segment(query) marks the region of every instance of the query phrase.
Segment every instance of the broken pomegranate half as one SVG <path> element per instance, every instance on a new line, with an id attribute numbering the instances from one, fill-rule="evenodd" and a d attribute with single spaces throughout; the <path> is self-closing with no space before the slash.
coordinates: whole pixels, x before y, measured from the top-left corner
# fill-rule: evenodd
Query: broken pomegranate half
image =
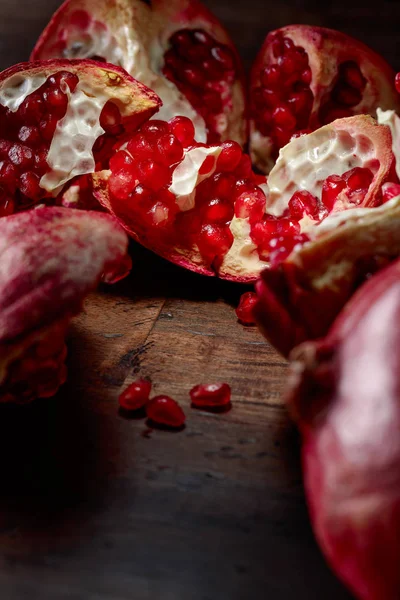
<path id="1" fill-rule="evenodd" d="M 104 157 L 109 155 L 110 151 L 105 149 L 113 145 L 118 137 L 132 131 L 156 112 L 160 104 L 159 98 L 150 90 L 136 81 L 119 67 L 90 61 L 53 60 L 35 63 L 25 63 L 12 67 L 0 74 L 0 216 L 8 215 L 43 201 L 54 201 L 68 183 L 78 176 L 91 173 L 103 165 Z"/>
<path id="2" fill-rule="evenodd" d="M 66 377 L 64 336 L 70 319 L 81 310 L 84 298 L 96 285 L 101 278 L 110 284 L 129 273 L 130 261 L 126 253 L 128 242 L 127 236 L 111 216 L 107 214 L 68 209 L 60 207 L 38 207 L 34 209 L 0 219 L 0 248 L 1 258 L 0 281 L 0 402 L 28 402 L 38 397 L 53 396 Z"/>
<path id="3" fill-rule="evenodd" d="M 397 356 L 400 338 L 400 263 L 398 259 L 363 285 L 343 310 L 324 339 L 303 344 L 293 351 L 290 382 L 286 399 L 303 437 L 302 453 L 305 487 L 313 527 L 321 548 L 334 571 L 360 600 L 398 599 L 400 592 L 400 375 Z"/>
<path id="4" fill-rule="evenodd" d="M 263 171 L 268 173 L 277 159 L 279 149 L 288 143 L 292 136 L 312 131 L 339 118 L 347 117 L 357 114 L 369 114 L 376 118 L 377 108 L 399 110 L 400 100 L 394 86 L 394 72 L 384 59 L 362 43 L 342 33 L 325 28 L 303 25 L 291 25 L 269 33 L 254 64 L 251 75 L 251 152 L 254 163 Z"/>
<path id="5" fill-rule="evenodd" d="M 140 0 L 67 0 L 55 14 L 40 38 L 32 54 L 32 60 L 58 57 L 69 58 L 91 58 L 120 65 L 136 78 L 155 91 L 161 98 L 163 102 L 160 118 L 167 120 L 179 115 L 188 117 L 194 122 L 197 141 L 215 143 L 231 138 L 242 145 L 247 141 L 247 124 L 245 116 L 245 99 L 242 69 L 239 57 L 228 35 L 216 18 L 198 0 L 154 0 L 147 2 Z"/>
<path id="6" fill-rule="evenodd" d="M 168 122 L 157 120 L 147 122 L 129 139 L 125 140 L 110 160 L 110 170 L 93 174 L 95 196 L 105 208 L 115 215 L 131 235 L 142 244 L 175 263 L 197 272 L 243 282 L 254 281 L 264 267 L 279 264 L 297 247 L 308 241 L 312 231 L 330 214 L 357 206 L 373 206 L 381 202 L 381 186 L 393 173 L 390 130 L 365 115 L 337 121 L 311 134 L 294 140 L 286 146 L 269 177 L 267 187 L 264 177 L 253 174 L 249 157 L 243 153 L 237 143 L 228 141 L 220 145 L 208 146 L 194 142 L 194 127 L 188 118 L 176 117 Z"/>

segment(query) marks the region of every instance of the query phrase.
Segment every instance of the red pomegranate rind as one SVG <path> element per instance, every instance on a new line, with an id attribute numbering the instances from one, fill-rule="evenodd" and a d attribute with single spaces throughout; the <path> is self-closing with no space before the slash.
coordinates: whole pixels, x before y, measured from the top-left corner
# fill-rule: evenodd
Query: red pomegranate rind
<path id="1" fill-rule="evenodd" d="M 308 342 L 293 350 L 290 384 L 285 397 L 301 431 L 303 440 L 302 453 L 305 487 L 313 527 L 321 548 L 334 571 L 360 600 L 378 600 L 398 597 L 400 589 L 400 464 L 400 387 L 397 351 L 399 344 L 400 290 L 400 263 L 398 259 L 362 286 L 338 317 L 325 339 L 314 343 Z"/>
<path id="2" fill-rule="evenodd" d="M 64 336 L 69 320 L 81 310 L 84 298 L 96 285 L 100 279 L 112 282 L 127 274 L 129 267 L 127 253 L 128 237 L 110 215 L 53 207 L 39 207 L 33 210 L 0 219 L 0 250 L 1 256 L 0 289 L 0 398 L 4 401 L 26 401 L 53 394 L 64 380 L 66 373 L 64 363 L 65 355 Z"/>
<path id="3" fill-rule="evenodd" d="M 32 54 L 34 60 L 58 57 L 79 58 L 94 58 L 121 65 L 132 75 L 156 91 L 164 102 L 161 118 L 168 120 L 177 115 L 185 115 L 192 119 L 196 126 L 196 139 L 205 143 L 208 132 L 208 142 L 233 139 L 243 145 L 247 139 L 247 121 L 245 117 L 245 97 L 241 62 L 229 36 L 215 17 L 197 0 L 155 1 L 148 3 L 138 0 L 116 0 L 112 3 L 107 0 L 67 0 L 55 14 L 41 36 Z"/>
<path id="4" fill-rule="evenodd" d="M 379 207 L 350 210 L 335 216 L 331 230 L 324 231 L 312 241 L 293 253 L 279 267 L 263 271 L 260 279 L 255 286 L 259 300 L 253 310 L 258 326 L 267 339 L 285 356 L 301 341 L 323 337 L 340 311 L 357 288 L 364 280 L 400 255 L 400 243 L 398 233 L 400 222 L 400 196 Z"/>
<path id="5" fill-rule="evenodd" d="M 89 61 L 52 60 L 43 62 L 25 63 L 14 66 L 0 74 L 0 216 L 25 209 L 40 201 L 54 201 L 67 183 L 77 176 L 92 172 L 108 157 L 118 136 L 130 133 L 156 112 L 160 104 L 159 98 L 149 89 L 137 82 L 120 67 Z"/>
<path id="6" fill-rule="evenodd" d="M 285 145 L 294 133 L 313 130 L 340 117 L 346 117 L 356 114 L 369 114 L 375 117 L 377 108 L 397 110 L 399 106 L 399 98 L 394 86 L 394 72 L 382 57 L 360 42 L 340 32 L 323 28 L 304 25 L 291 25 L 269 33 L 252 68 L 251 79 L 251 150 L 254 161 L 258 167 L 268 173 L 277 157 L 279 148 Z"/>

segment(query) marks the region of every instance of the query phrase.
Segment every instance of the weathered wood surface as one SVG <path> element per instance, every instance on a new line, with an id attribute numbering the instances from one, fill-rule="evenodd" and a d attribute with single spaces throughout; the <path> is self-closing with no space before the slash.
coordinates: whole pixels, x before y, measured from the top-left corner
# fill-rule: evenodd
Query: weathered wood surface
<path id="1" fill-rule="evenodd" d="M 328 570 L 312 538 L 302 491 L 297 435 L 279 398 L 286 375 L 286 365 L 253 328 L 243 328 L 235 320 L 234 309 L 241 291 L 235 285 L 202 278 L 181 270 L 132 245 L 134 269 L 128 280 L 90 296 L 85 313 L 75 320 L 69 338 L 69 381 L 56 398 L 23 408 L 5 407 L 0 412 L 0 597 L 5 600 L 316 600 L 344 600 L 350 598 Z M 208 4 L 224 19 L 249 65 L 267 30 L 291 22 L 310 22 L 339 27 L 364 39 L 386 55 L 399 59 L 395 22 L 400 16 L 400 4 L 385 0 L 370 8 L 364 3 L 335 3 L 326 14 L 327 5 L 314 1 L 268 3 L 258 0 L 250 4 L 209 0 Z M 119 390 L 138 374 L 153 378 L 155 392 L 169 393 L 185 406 L 188 416 L 187 429 L 178 433 L 155 431 L 145 438 L 145 421 L 119 416 L 116 401 Z M 55 0 L 0 1 L 0 66 L 4 67 L 27 57 L 37 35 L 59 2 Z M 233 390 L 233 410 L 220 416 L 189 409 L 188 389 L 200 381 L 229 381 Z"/>

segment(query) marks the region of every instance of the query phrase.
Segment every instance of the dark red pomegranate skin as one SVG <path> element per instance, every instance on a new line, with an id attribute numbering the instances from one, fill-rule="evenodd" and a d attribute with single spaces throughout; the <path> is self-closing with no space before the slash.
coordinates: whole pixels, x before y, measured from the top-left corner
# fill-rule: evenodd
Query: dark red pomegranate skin
<path id="1" fill-rule="evenodd" d="M 395 600 L 400 597 L 400 372 L 397 356 L 400 339 L 400 261 L 397 260 L 365 283 L 345 307 L 323 340 L 305 343 L 295 349 L 290 356 L 292 361 L 290 381 L 286 395 L 286 400 L 302 434 L 302 457 L 305 487 L 313 527 L 320 546 L 333 570 L 360 600 Z"/>

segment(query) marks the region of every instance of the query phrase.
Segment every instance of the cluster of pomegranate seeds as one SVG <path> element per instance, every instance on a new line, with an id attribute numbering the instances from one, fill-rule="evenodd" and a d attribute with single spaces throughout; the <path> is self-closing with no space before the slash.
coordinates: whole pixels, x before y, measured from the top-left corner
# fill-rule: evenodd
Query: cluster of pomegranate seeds
<path id="1" fill-rule="evenodd" d="M 301 46 L 296 46 L 292 40 L 278 32 L 273 41 L 273 53 L 276 61 L 264 68 L 260 73 L 260 79 L 259 86 L 252 90 L 252 114 L 257 128 L 262 135 L 272 137 L 276 153 L 283 146 L 287 144 L 295 132 L 303 131 L 307 129 L 313 104 L 314 97 L 310 87 L 312 76 L 307 53 Z"/>
<path id="2" fill-rule="evenodd" d="M 238 307 L 236 309 L 236 314 L 239 320 L 242 324 L 249 325 L 254 325 L 255 323 L 254 317 L 252 312 L 254 307 L 257 302 L 257 297 L 256 293 L 252 292 L 246 292 L 241 296 Z"/>
<path id="3" fill-rule="evenodd" d="M 231 389 L 229 385 L 225 383 L 217 383 L 213 384 L 197 385 L 190 390 L 190 395 L 192 406 L 196 408 L 200 408 L 209 409 L 221 407 L 228 407 L 231 402 Z"/>
<path id="4" fill-rule="evenodd" d="M 205 121 L 208 131 L 208 143 L 219 142 L 221 138 L 218 132 L 218 117 L 225 109 L 230 107 L 230 95 L 226 93 L 237 77 L 237 70 L 235 57 L 229 47 L 219 43 L 203 30 L 197 29 L 183 29 L 174 33 L 170 40 L 170 49 L 165 53 L 163 73 L 170 80 L 175 83 L 178 88 L 187 98 L 192 105 Z"/>
<path id="5" fill-rule="evenodd" d="M 339 65 L 337 80 L 327 100 L 321 106 L 319 116 L 322 124 L 326 124 L 338 118 L 350 117 L 354 114 L 354 108 L 361 102 L 367 81 L 363 75 L 358 64 L 353 61 L 348 61 Z"/>
<path id="6" fill-rule="evenodd" d="M 143 408 L 146 404 L 148 402 L 151 390 L 151 382 L 144 379 L 139 379 L 128 386 L 120 395 L 118 400 L 121 408 L 128 411 L 135 411 Z"/>
<path id="7" fill-rule="evenodd" d="M 348 171 L 341 176 L 333 175 L 327 178 L 324 183 L 322 189 L 321 201 L 329 212 L 333 209 L 336 201 L 340 193 L 344 191 L 347 199 L 356 205 L 361 204 L 367 193 L 370 185 L 373 179 L 373 173 L 367 168 L 356 167 Z"/>
<path id="8" fill-rule="evenodd" d="M 181 428 L 185 423 L 186 417 L 182 409 L 176 401 L 168 396 L 164 395 L 159 395 L 149 401 L 146 406 L 147 417 L 156 424 L 174 428 Z"/>

